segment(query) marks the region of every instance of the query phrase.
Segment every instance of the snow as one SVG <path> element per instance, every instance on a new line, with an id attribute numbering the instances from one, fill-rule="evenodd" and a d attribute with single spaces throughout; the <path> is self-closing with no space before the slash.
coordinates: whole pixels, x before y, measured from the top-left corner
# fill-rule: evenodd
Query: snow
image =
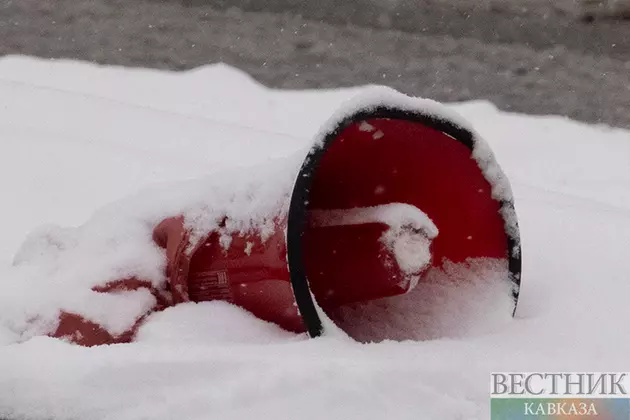
<path id="1" fill-rule="evenodd" d="M 508 277 L 504 261 L 486 258 L 477 258 L 462 264 L 447 263 L 443 269 L 431 268 L 422 283 L 414 285 L 407 294 L 361 303 L 347 305 L 338 309 L 330 316 L 353 338 L 362 342 L 379 342 L 385 339 L 400 340 L 426 340 L 461 337 L 488 333 L 509 325 L 513 308 L 513 302 L 511 296 L 511 284 L 506 281 Z"/>
<path id="2" fill-rule="evenodd" d="M 224 303 L 187 304 L 152 316 L 139 333 L 138 343 L 87 348 L 36 335 L 46 330 L 58 306 L 88 311 L 95 320 L 112 322 L 107 328 L 122 330 L 131 312 L 144 310 L 153 297 L 123 293 L 103 299 L 63 292 L 98 278 L 138 273 L 157 284 L 163 281 L 161 250 L 150 245 L 151 222 L 184 210 L 191 225 L 206 229 L 226 212 L 215 205 L 223 201 L 243 215 L 225 233 L 252 229 L 251 220 L 268 225 L 268 215 L 284 206 L 284 194 L 293 182 L 284 175 L 297 168 L 312 139 L 342 102 L 365 88 L 330 91 L 286 92 L 266 89 L 238 70 L 220 64 L 180 73 L 95 66 L 83 63 L 10 57 L 0 59 L 0 188 L 3 192 L 0 255 L 0 418 L 61 419 L 273 418 L 414 419 L 487 419 L 490 371 L 626 371 L 630 342 L 624 331 L 630 316 L 627 258 L 630 241 L 630 133 L 623 130 L 582 124 L 557 116 L 536 117 L 504 113 L 483 100 L 449 105 L 448 116 L 473 127 L 488 143 L 511 183 L 519 218 L 524 266 L 517 316 L 511 320 L 502 285 L 490 280 L 500 270 L 490 261 L 471 261 L 468 266 L 431 273 L 438 279 L 429 291 L 421 284 L 397 301 L 379 302 L 371 315 L 364 308 L 344 314 L 351 323 L 355 316 L 373 316 L 385 305 L 393 327 L 406 321 L 408 338 L 426 340 L 359 344 L 329 326 L 325 338 L 311 339 L 282 331 Z M 465 288 L 452 288 L 452 278 L 472 276 L 481 280 Z M 406 306 L 411 298 L 427 298 L 426 306 Z M 58 271 L 75 261 L 71 277 Z M 246 173 L 256 173 L 260 182 L 252 184 Z M 491 150 L 479 148 L 481 162 Z M 217 210 L 212 214 L 200 210 L 205 205 Z M 231 188 L 222 187 L 217 179 L 229 181 Z M 384 333 L 358 330 L 355 335 Z M 251 219 L 248 212 L 263 209 Z"/>
<path id="3" fill-rule="evenodd" d="M 137 279 L 151 283 L 158 290 L 165 289 L 164 254 L 153 241 L 153 229 L 164 218 L 183 215 L 185 226 L 190 233 L 186 252 L 191 253 L 213 232 L 219 233 L 219 243 L 225 251 L 232 245 L 233 235 L 255 234 L 265 242 L 287 217 L 292 187 L 301 165 L 307 155 L 322 140 L 321 133 L 288 156 L 268 159 L 259 163 L 226 168 L 191 181 L 172 183 L 152 187 L 99 209 L 86 223 L 73 230 L 56 227 L 39 228 L 28 236 L 13 262 L 29 267 L 28 275 L 6 275 L 10 292 L 0 297 L 0 304 L 8 308 L 0 321 L 5 336 L 21 341 L 43 333 L 52 334 L 58 327 L 59 313 L 79 314 L 85 319 L 101 326 L 115 338 L 129 330 L 155 306 L 156 298 L 146 290 L 105 294 L 98 291 L 121 279 Z M 378 220 L 391 226 L 381 240 L 390 251 L 405 276 L 401 286 L 410 291 L 417 283 L 419 274 L 431 261 L 430 242 L 437 234 L 437 228 L 422 211 L 406 204 L 394 203 L 387 206 L 356 210 L 341 216 L 327 212 L 327 218 L 340 219 L 335 224 L 354 224 Z M 327 119 L 324 132 L 328 132 L 362 107 L 372 108 L 388 104 L 412 111 L 430 112 L 441 118 L 451 118 L 463 126 L 468 123 L 442 105 L 431 101 L 409 97 L 387 88 L 374 87 L 355 96 Z M 493 180 L 504 176 L 488 151 L 483 154 L 484 166 L 493 168 Z M 490 150 L 478 136 L 474 141 L 482 150 Z M 22 303 L 23 297 L 33 295 L 26 306 Z"/>
<path id="4" fill-rule="evenodd" d="M 213 301 L 196 303 L 192 302 L 181 304 L 153 314 L 149 318 L 138 330 L 136 341 L 140 343 L 168 344 L 180 340 L 189 344 L 207 345 L 228 344 L 272 344 L 278 341 L 296 341 L 305 338 L 286 331 L 274 324 L 262 320 L 234 305 L 223 301 Z"/>
<path id="5" fill-rule="evenodd" d="M 409 289 L 412 289 L 418 281 L 418 277 L 413 275 L 421 274 L 419 273 L 431 263 L 431 253 L 430 251 L 431 239 L 422 232 L 416 231 L 406 226 L 396 229 L 390 229 L 383 234 L 381 240 L 395 257 L 397 264 L 410 282 Z"/>
<path id="6" fill-rule="evenodd" d="M 346 209 L 324 210 L 312 209 L 309 213 L 309 225 L 316 227 L 354 225 L 370 223 L 381 223 L 387 225 L 391 229 L 398 230 L 404 226 L 408 226 L 416 230 L 423 231 L 427 237 L 434 239 L 438 234 L 438 229 L 426 213 L 414 206 L 404 203 L 390 203 L 388 204 L 370 207 Z"/>

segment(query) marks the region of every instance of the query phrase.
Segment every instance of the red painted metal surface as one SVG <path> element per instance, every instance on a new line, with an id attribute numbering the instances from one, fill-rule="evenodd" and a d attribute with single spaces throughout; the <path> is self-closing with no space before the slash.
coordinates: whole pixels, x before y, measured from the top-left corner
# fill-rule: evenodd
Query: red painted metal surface
<path id="1" fill-rule="evenodd" d="M 491 195 L 491 187 L 465 145 L 443 133 L 422 125 L 400 120 L 380 119 L 352 125 L 345 129 L 326 151 L 315 173 L 309 201 L 309 209 L 346 209 L 394 203 L 407 203 L 419 208 L 431 218 L 439 230 L 439 235 L 432 242 L 432 266 L 439 267 L 446 260 L 458 262 L 477 257 L 507 258 L 507 240 L 503 219 L 499 213 L 500 205 Z M 326 312 L 351 301 L 372 299 L 404 293 L 406 289 L 400 286 L 403 275 L 395 264 L 386 264 L 388 259 L 379 240 L 386 227 L 382 225 L 365 225 L 307 229 L 303 237 L 304 259 L 311 289 L 316 299 Z"/>
<path id="2" fill-rule="evenodd" d="M 188 277 L 188 299 L 197 302 L 207 300 L 222 299 L 233 303 L 246 309 L 261 319 L 276 323 L 286 329 L 295 332 L 304 332 L 303 323 L 294 299 L 286 259 L 286 245 L 284 231 L 285 220 L 276 223 L 275 232 L 263 242 L 258 231 L 247 235 L 233 234 L 229 248 L 225 249 L 221 246 L 218 233 L 214 232 L 196 249 L 190 262 Z"/>
<path id="3" fill-rule="evenodd" d="M 346 209 L 394 203 L 406 203 L 415 206 L 427 214 L 439 229 L 439 234 L 432 244 L 432 265 L 438 267 L 446 260 L 460 262 L 472 257 L 507 258 L 507 241 L 503 219 L 499 213 L 500 205 L 491 195 L 491 187 L 465 145 L 445 134 L 417 123 L 391 119 L 379 119 L 348 126 L 328 148 L 315 172 L 308 209 Z M 226 300 L 246 309 L 262 319 L 276 323 L 288 330 L 301 332 L 305 329 L 294 298 L 287 265 L 286 220 L 277 220 L 275 232 L 263 242 L 258 231 L 244 236 L 234 234 L 227 250 L 221 246 L 217 232 L 212 232 L 191 252 L 186 252 L 190 239 L 180 216 L 163 221 L 154 231 L 154 241 L 166 250 L 170 300 L 161 302 L 155 309 L 187 301 Z M 303 261 L 310 287 L 318 303 L 327 311 L 346 303 L 373 299 L 406 293 L 402 273 L 380 239 L 387 226 L 381 223 L 369 223 L 364 225 L 324 227 L 308 226 L 303 235 Z M 56 336 L 73 337 L 73 330 L 80 330 L 80 344 L 89 345 L 131 340 L 134 330 L 116 338 L 109 336 L 98 326 L 84 323 L 74 314 L 63 314 Z"/>

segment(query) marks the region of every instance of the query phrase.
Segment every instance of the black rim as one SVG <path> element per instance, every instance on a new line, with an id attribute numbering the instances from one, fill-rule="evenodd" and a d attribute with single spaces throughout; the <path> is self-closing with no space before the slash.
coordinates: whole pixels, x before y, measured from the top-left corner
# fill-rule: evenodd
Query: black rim
<path id="1" fill-rule="evenodd" d="M 287 236 L 287 247 L 290 276 L 296 302 L 308 333 L 312 337 L 319 337 L 323 332 L 323 326 L 311 295 L 302 258 L 303 251 L 302 244 L 302 236 L 306 226 L 308 200 L 313 180 L 313 175 L 327 149 L 345 128 L 357 122 L 373 119 L 395 119 L 418 123 L 442 132 L 463 144 L 472 152 L 474 143 L 474 136 L 472 132 L 450 121 L 418 111 L 410 111 L 388 106 L 379 106 L 366 110 L 362 110 L 346 117 L 337 123 L 335 127 L 325 134 L 321 144 L 315 145 L 310 151 L 302 165 L 293 188 L 288 217 Z M 518 225 L 516 221 L 515 231 L 507 235 L 508 263 L 510 279 L 513 284 L 514 312 L 518 301 L 521 272 L 521 251 Z M 512 200 L 501 200 L 501 209 L 514 212 L 514 204 Z"/>

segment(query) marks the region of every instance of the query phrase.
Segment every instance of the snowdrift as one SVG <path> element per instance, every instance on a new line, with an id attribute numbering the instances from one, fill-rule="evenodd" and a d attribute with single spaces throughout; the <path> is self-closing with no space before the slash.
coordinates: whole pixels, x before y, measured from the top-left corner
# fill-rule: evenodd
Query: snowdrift
<path id="1" fill-rule="evenodd" d="M 399 418 L 428 419 L 487 418 L 489 372 L 505 370 L 625 370 L 630 343 L 622 328 L 630 314 L 625 298 L 630 290 L 624 263 L 630 243 L 630 132 L 590 126 L 555 117 L 535 117 L 506 114 L 483 102 L 450 105 L 487 139 L 510 179 L 519 210 L 526 277 L 516 317 L 511 319 L 491 288 L 463 291 L 448 285 L 427 293 L 424 334 L 413 338 L 434 340 L 359 344 L 338 333 L 310 341 L 261 321 L 225 302 L 189 303 L 156 314 L 139 330 L 137 343 L 87 348 L 36 335 L 47 329 L 59 304 L 85 311 L 115 330 L 125 330 L 127 321 L 153 303 L 150 293 L 123 293 L 101 299 L 87 293 L 63 293 L 89 278 L 102 278 L 139 273 L 152 281 L 161 282 L 163 259 L 159 249 L 150 244 L 150 224 L 183 210 L 182 203 L 199 203 L 198 197 L 232 192 L 208 189 L 202 179 L 222 173 L 236 185 L 245 168 L 274 166 L 268 160 L 285 158 L 303 150 L 332 111 L 364 88 L 323 92 L 282 92 L 268 90 L 233 68 L 212 66 L 178 74 L 11 57 L 0 60 L 0 140 L 0 181 L 4 199 L 0 267 L 0 417 L 54 419 L 223 418 Z M 80 261 L 69 275 L 58 270 L 69 261 Z M 348 311 L 338 315 L 350 320 L 359 314 Z M 377 309 L 396 314 L 382 302 Z M 245 213 L 250 209 L 241 203 L 235 206 Z M 467 276 L 479 271 L 473 264 Z"/>

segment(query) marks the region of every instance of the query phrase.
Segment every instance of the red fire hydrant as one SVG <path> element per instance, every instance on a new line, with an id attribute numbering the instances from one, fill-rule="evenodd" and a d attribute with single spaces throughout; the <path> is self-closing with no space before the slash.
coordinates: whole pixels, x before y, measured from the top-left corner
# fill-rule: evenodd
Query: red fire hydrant
<path id="1" fill-rule="evenodd" d="M 486 145 L 473 131 L 442 110 L 438 104 L 414 99 L 389 91 L 385 94 L 363 97 L 334 116 L 320 132 L 298 173 L 289 174 L 295 181 L 283 207 L 269 217 L 266 226 L 243 233 L 223 233 L 220 228 L 231 223 L 227 214 L 217 230 L 191 235 L 183 215 L 174 215 L 155 226 L 153 240 L 165 250 L 167 286 L 161 291 L 139 278 L 120 279 L 93 290 L 104 293 L 148 288 L 158 303 L 122 335 L 113 336 L 104 328 L 74 313 L 62 313 L 58 327 L 51 335 L 66 338 L 84 346 L 130 341 L 146 315 L 166 307 L 189 301 L 225 300 L 240 306 L 262 319 L 273 322 L 290 331 L 307 332 L 312 338 L 323 333 L 322 318 L 342 306 L 405 294 L 426 279 L 424 275 L 429 268 L 441 267 L 445 262 L 460 263 L 472 258 L 488 258 L 501 261 L 507 281 L 512 282 L 516 304 L 520 275 L 520 245 L 512 197 L 497 192 L 496 180 L 505 178 Z"/>

